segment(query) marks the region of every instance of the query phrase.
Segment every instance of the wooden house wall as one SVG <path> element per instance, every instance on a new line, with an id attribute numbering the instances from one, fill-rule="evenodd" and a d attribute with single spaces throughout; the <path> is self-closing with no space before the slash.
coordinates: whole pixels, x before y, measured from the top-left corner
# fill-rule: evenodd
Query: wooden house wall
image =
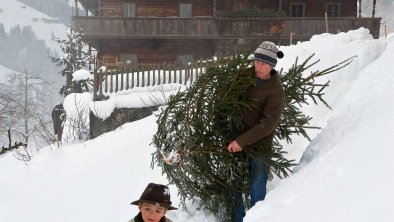
<path id="1" fill-rule="evenodd" d="M 212 57 L 214 54 L 215 43 L 211 40 L 177 40 L 155 39 L 135 39 L 131 40 L 117 39 L 119 40 L 112 39 L 108 40 L 104 40 L 102 49 L 106 58 L 106 60 L 112 63 L 119 62 L 121 53 L 136 54 L 139 65 L 155 64 L 160 63 L 174 63 L 177 59 L 178 55 L 193 55 L 193 59 L 198 59 Z"/>
<path id="2" fill-rule="evenodd" d="M 340 17 L 357 17 L 357 0 L 282 0 L 282 9 L 288 14 L 286 15 L 290 15 L 290 4 L 293 3 L 305 3 L 305 17 L 324 17 L 325 13 L 326 2 L 327 3 L 340 3 L 341 11 Z"/>
<path id="3" fill-rule="evenodd" d="M 122 17 L 122 4 L 127 3 L 136 3 L 136 17 L 179 17 L 179 4 L 184 3 L 192 3 L 193 16 L 199 17 L 202 16 L 213 16 L 213 0 L 163 0 L 159 2 L 156 0 L 102 0 L 101 2 L 100 9 L 103 17 Z"/>
<path id="4" fill-rule="evenodd" d="M 163 0 L 159 2 L 156 0 L 101 0 L 101 8 L 102 16 L 111 17 L 122 17 L 122 3 L 136 3 L 136 13 L 137 17 L 175 17 L 179 16 L 179 4 L 184 3 L 191 3 L 193 6 L 193 16 L 213 16 L 213 0 Z M 341 5 L 341 17 L 357 17 L 357 0 L 282 0 L 282 10 L 286 12 L 289 16 L 290 12 L 290 3 L 305 3 L 305 17 L 323 17 L 325 12 L 325 7 L 326 3 L 332 3 L 339 2 Z M 279 10 L 279 0 L 261 0 L 257 1 L 243 0 L 216 0 L 216 11 L 234 11 L 246 8 L 253 8 Z"/>
<path id="5" fill-rule="evenodd" d="M 238 45 L 237 40 L 191 39 L 184 40 L 175 38 L 171 39 L 153 39 L 148 38 L 140 39 L 117 39 L 116 37 L 111 39 L 102 39 L 101 44 L 95 43 L 97 48 L 108 58 L 113 62 L 119 61 L 121 53 L 135 54 L 139 64 L 164 63 L 174 63 L 179 55 L 193 55 L 193 59 L 202 58 L 208 58 L 219 53 L 224 53 L 238 47 L 250 47 L 258 44 L 260 40 L 244 40 L 244 43 Z M 184 3 L 192 3 L 192 17 L 209 17 L 213 16 L 214 10 L 219 11 L 233 11 L 250 8 L 279 10 L 279 0 L 258 0 L 254 1 L 248 0 L 163 0 L 101 0 L 101 15 L 104 17 L 122 17 L 122 4 L 127 3 L 136 3 L 136 16 L 141 18 L 144 17 L 179 17 L 179 4 Z M 290 16 L 290 4 L 304 2 L 305 4 L 305 17 L 323 17 L 325 12 L 326 3 L 332 3 L 339 2 L 341 5 L 341 17 L 357 17 L 357 0 L 282 0 L 282 9 Z M 293 22 L 286 25 L 293 27 Z M 307 25 L 303 25 L 300 29 L 307 27 Z"/>

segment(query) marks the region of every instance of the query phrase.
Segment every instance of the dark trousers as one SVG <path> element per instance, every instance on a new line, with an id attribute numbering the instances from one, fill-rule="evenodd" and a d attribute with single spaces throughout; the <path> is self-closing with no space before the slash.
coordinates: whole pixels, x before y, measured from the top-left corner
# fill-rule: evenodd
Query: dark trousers
<path id="1" fill-rule="evenodd" d="M 255 204 L 257 202 L 265 199 L 266 191 L 266 186 L 268 178 L 265 169 L 265 164 L 261 161 L 250 159 L 249 162 L 249 168 L 251 175 L 250 188 L 249 186 L 250 192 L 250 200 L 251 206 L 252 208 Z M 242 193 L 238 192 L 233 193 L 236 205 L 234 213 L 234 218 L 233 222 L 242 222 L 245 215 L 245 208 L 243 202 Z"/>

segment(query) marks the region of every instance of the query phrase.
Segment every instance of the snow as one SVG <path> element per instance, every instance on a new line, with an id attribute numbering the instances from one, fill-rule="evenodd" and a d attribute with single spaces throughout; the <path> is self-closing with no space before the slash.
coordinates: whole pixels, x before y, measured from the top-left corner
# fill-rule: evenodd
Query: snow
<path id="1" fill-rule="evenodd" d="M 116 93 L 108 94 L 109 98 L 104 101 L 100 101 L 92 102 L 89 106 L 94 115 L 104 120 L 108 118 L 114 110 L 116 108 L 137 108 L 164 105 L 168 100 L 170 96 L 176 94 L 177 92 L 185 89 L 185 85 L 183 85 L 176 83 L 170 84 L 165 84 L 146 87 L 135 87 L 129 90 L 120 91 Z"/>
<path id="2" fill-rule="evenodd" d="M 49 23 L 46 21 L 55 21 L 56 19 L 48 16 L 16 0 L 1 0 L 0 11 L 0 21 L 4 26 L 6 32 L 10 31 L 11 27 L 18 25 L 21 27 L 30 25 L 37 36 L 38 39 L 44 40 L 47 46 L 61 54 L 58 44 L 52 40 L 52 34 L 59 38 L 65 39 L 66 35 L 65 31 L 67 27 L 63 24 L 59 23 Z"/>
<path id="3" fill-rule="evenodd" d="M 333 109 L 331 110 L 322 105 L 302 107 L 314 118 L 314 124 L 323 128 L 312 132 L 312 143 L 301 139 L 295 139 L 293 144 L 286 146 L 290 157 L 300 161 L 293 174 L 286 179 L 270 181 L 266 200 L 259 202 L 247 212 L 244 222 L 276 221 L 303 222 L 328 221 L 347 222 L 394 221 L 394 194 L 392 190 L 394 178 L 389 175 L 394 166 L 393 158 L 394 130 L 394 74 L 394 33 L 387 38 L 372 39 L 365 28 L 335 35 L 325 34 L 315 36 L 309 41 L 281 48 L 285 56 L 277 65 L 286 69 L 293 63 L 296 56 L 300 56 L 300 61 L 316 52 L 313 58 L 322 60 L 311 70 L 326 68 L 349 57 L 357 56 L 350 65 L 339 71 L 322 77 L 321 81 L 330 80 L 330 85 L 326 90 L 326 99 Z M 129 203 L 138 199 L 149 182 L 167 184 L 167 180 L 158 167 L 151 168 L 151 153 L 155 150 L 150 143 L 157 128 L 155 114 L 138 121 L 125 124 L 113 131 L 88 141 L 76 141 L 58 147 L 54 146 L 41 149 L 27 164 L 18 160 L 10 153 L 0 156 L 0 221 L 14 222 L 25 221 L 127 221 L 138 212 L 137 208 Z M 91 94 L 72 94 L 64 100 L 64 107 L 68 113 L 75 113 L 75 104 L 81 104 L 77 107 L 96 105 L 109 110 L 118 105 L 127 106 L 126 102 L 138 103 L 130 97 L 134 94 L 141 98 L 158 89 L 135 88 L 134 92 L 112 95 L 113 98 L 119 97 L 122 102 L 110 99 L 108 103 L 100 102 L 93 103 Z M 181 209 L 167 212 L 167 216 L 175 221 L 201 221 L 213 222 L 221 221 L 207 212 L 198 209 L 191 203 L 187 203 L 190 212 Z M 176 187 L 169 185 L 173 206 L 178 207 L 180 202 Z M 168 93 L 175 93 L 179 87 L 166 86 Z"/>
<path id="4" fill-rule="evenodd" d="M 83 80 L 88 80 L 92 79 L 92 75 L 89 71 L 84 69 L 81 69 L 76 71 L 72 74 L 73 78 L 72 81 L 76 81 L 77 82 Z"/>
<path id="5" fill-rule="evenodd" d="M 9 74 L 12 73 L 20 73 L 18 72 L 17 72 L 8 68 L 3 66 L 3 65 L 0 64 L 0 83 L 5 83 L 7 80 Z"/>
<path id="6" fill-rule="evenodd" d="M 347 81 L 344 92 L 336 98 L 335 109 L 330 111 L 327 124 L 309 146 L 293 176 L 280 182 L 272 191 L 268 193 L 265 201 L 260 202 L 248 212 L 245 221 L 251 222 L 256 221 L 305 221 L 394 221 L 394 195 L 391 191 L 394 184 L 394 179 L 388 176 L 394 167 L 394 163 L 391 159 L 394 153 L 391 147 L 394 142 L 394 105 L 393 100 L 394 67 L 392 62 L 394 49 L 394 34 L 387 39 L 373 40 L 359 40 L 355 43 L 349 42 L 349 49 L 360 52 L 360 47 L 364 46 L 365 52 L 357 55 L 360 62 L 350 65 L 351 73 L 335 74 L 339 79 Z M 342 42 L 336 41 L 336 46 Z M 328 97 L 333 92 L 329 90 Z M 351 74 L 352 78 L 345 76 Z"/>
<path id="7" fill-rule="evenodd" d="M 269 181 L 266 200 L 259 202 L 247 212 L 245 222 L 275 221 L 304 222 L 314 221 L 365 222 L 373 221 L 386 222 L 394 221 L 394 194 L 392 190 L 394 179 L 391 175 L 394 139 L 394 64 L 394 34 L 378 40 L 373 39 L 365 28 L 345 33 L 316 35 L 309 41 L 281 48 L 286 57 L 277 64 L 287 70 L 298 56 L 300 62 L 314 53 L 313 61 L 321 59 L 311 70 L 321 70 L 353 56 L 357 56 L 347 68 L 318 79 L 323 82 L 330 79 L 330 86 L 326 90 L 325 99 L 333 109 L 328 109 L 322 105 L 302 107 L 304 111 L 314 118 L 312 124 L 323 128 L 309 132 L 313 142 L 300 138 L 294 138 L 294 144 L 285 145 L 289 158 L 300 162 L 290 177 L 282 180 Z M 83 125 L 75 133 L 71 131 L 72 120 L 82 118 L 82 123 L 87 125 L 87 107 L 102 119 L 106 119 L 115 108 L 135 108 L 151 105 L 163 105 L 170 95 L 184 89 L 181 85 L 168 85 L 157 87 L 141 87 L 108 95 L 110 99 L 94 103 L 91 93 L 72 94 L 63 101 L 68 115 L 65 125 L 63 145 L 46 147 L 37 153 L 33 147 L 28 148 L 35 154 L 29 163 L 16 160 L 12 152 L 0 156 L 0 221 L 14 222 L 25 221 L 127 221 L 137 213 L 137 208 L 129 203 L 138 199 L 148 183 L 168 183 L 158 167 L 151 168 L 152 138 L 157 128 L 155 115 L 122 126 L 93 140 L 83 141 L 87 132 Z M 45 40 L 47 46 L 60 52 L 59 47 L 52 39 L 52 33 L 63 40 L 66 36 L 66 25 L 46 22 L 52 18 L 27 6 L 16 0 L 1 0 L 0 21 L 8 32 L 13 25 L 25 26 L 31 25 L 38 38 Z M 188 202 L 188 212 L 184 210 L 171 211 L 166 214 L 176 222 L 185 221 L 200 221 L 215 222 L 220 220 L 209 213 L 198 209 L 193 203 Z M 382 23 L 386 24 L 389 34 L 393 29 L 393 13 L 377 10 L 377 16 L 384 15 Z M 173 206 L 180 207 L 176 187 L 169 185 Z M 0 83 L 5 80 L 4 74 L 14 72 L 0 65 Z M 88 79 L 87 72 L 81 71 L 74 75 L 75 80 Z M 176 158 L 176 154 L 171 154 L 168 159 Z M 78 133 L 83 138 L 74 137 Z M 72 6 L 74 0 L 68 0 Z"/>

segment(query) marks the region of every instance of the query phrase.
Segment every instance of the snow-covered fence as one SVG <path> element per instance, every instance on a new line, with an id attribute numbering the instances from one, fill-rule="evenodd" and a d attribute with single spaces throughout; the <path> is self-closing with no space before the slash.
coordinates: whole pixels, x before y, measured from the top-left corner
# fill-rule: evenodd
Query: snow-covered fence
<path id="1" fill-rule="evenodd" d="M 193 82 L 197 79 L 199 74 L 205 70 L 205 62 L 194 62 L 196 63 L 182 65 L 178 64 L 169 64 L 159 65 L 155 67 L 148 67 L 144 68 L 140 67 L 137 68 L 133 67 L 119 67 L 116 69 L 103 69 L 103 68 L 94 71 L 94 99 L 95 101 L 103 99 L 106 95 L 129 89 L 136 87 L 143 87 L 171 83 L 187 84 Z"/>

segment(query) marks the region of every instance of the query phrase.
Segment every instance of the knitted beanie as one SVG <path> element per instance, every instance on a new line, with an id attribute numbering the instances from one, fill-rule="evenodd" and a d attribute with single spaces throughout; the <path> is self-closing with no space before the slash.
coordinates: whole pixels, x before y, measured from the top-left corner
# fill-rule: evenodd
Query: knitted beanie
<path id="1" fill-rule="evenodd" d="M 275 44 L 273 42 L 267 41 L 263 41 L 265 42 L 262 42 L 256 50 L 255 49 L 253 60 L 258 60 L 268 64 L 273 68 L 276 66 L 277 62 L 277 58 L 283 58 L 284 55 L 283 52 L 279 51 Z"/>

